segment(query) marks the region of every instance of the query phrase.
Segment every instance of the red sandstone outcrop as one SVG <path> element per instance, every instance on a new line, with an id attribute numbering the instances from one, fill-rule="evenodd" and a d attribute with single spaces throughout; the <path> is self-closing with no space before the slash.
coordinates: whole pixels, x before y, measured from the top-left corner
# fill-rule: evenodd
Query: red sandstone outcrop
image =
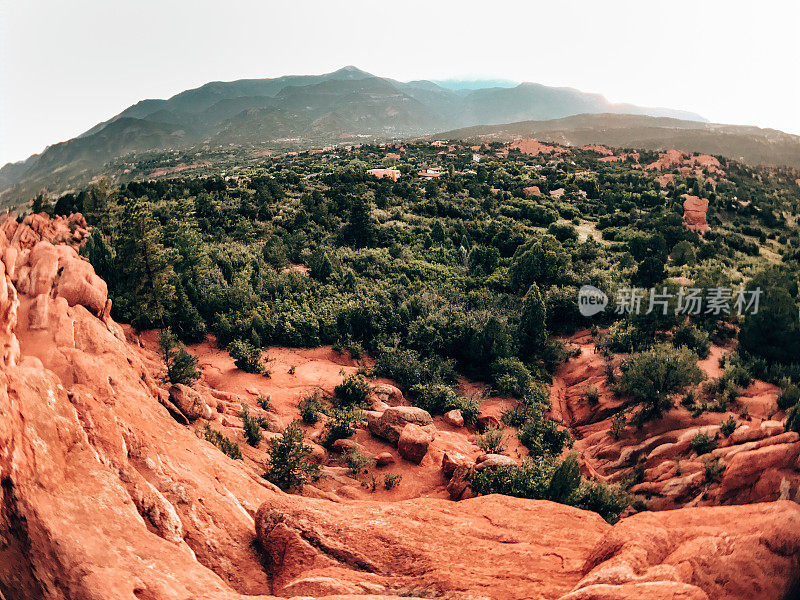
<path id="1" fill-rule="evenodd" d="M 683 205 L 684 211 L 683 219 L 686 227 L 694 231 L 701 232 L 705 232 L 710 229 L 707 223 L 707 212 L 709 203 L 707 199 L 687 194 L 683 194 L 684 201 Z"/>
<path id="2" fill-rule="evenodd" d="M 567 150 L 557 145 L 550 145 L 542 143 L 534 139 L 523 139 L 511 143 L 508 148 L 518 150 L 522 153 L 534 156 L 541 154 L 549 155 L 550 154 L 554 154 L 559 155 L 567 152 Z"/>

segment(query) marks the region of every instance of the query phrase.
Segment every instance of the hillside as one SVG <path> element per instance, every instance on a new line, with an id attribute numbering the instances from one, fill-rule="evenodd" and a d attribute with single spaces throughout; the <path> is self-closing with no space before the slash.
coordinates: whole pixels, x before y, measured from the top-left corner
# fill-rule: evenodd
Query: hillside
<path id="1" fill-rule="evenodd" d="M 18 600 L 220 600 L 445 598 L 502 600 L 791 599 L 800 578 L 800 311 L 799 172 L 788 168 L 755 167 L 711 155 L 591 146 L 568 148 L 525 138 L 510 144 L 412 143 L 253 157 L 224 167 L 198 165 L 118 185 L 103 181 L 37 206 L 43 212 L 0 222 L 0 474 L 0 597 Z M 762 291 L 760 310 L 712 309 L 710 290 Z M 666 310 L 613 310 L 632 288 L 657 290 Z M 610 301 L 594 315 L 581 311 L 582 286 L 590 284 Z M 699 311 L 681 310 L 688 287 L 704 290 Z"/>
<path id="2" fill-rule="evenodd" d="M 197 147 L 261 146 L 275 148 L 290 144 L 294 150 L 371 139 L 406 138 L 458 127 L 509 122 L 527 119 L 552 119 L 580 113 L 629 113 L 703 120 L 700 116 L 672 110 L 609 103 L 602 95 L 523 82 L 513 87 L 490 87 L 478 89 L 450 89 L 428 81 L 401 82 L 375 76 L 351 66 L 323 75 L 213 82 L 166 99 L 145 99 L 71 140 L 55 144 L 22 164 L 7 165 L 0 170 L 0 202 L 7 206 L 29 199 L 43 189 L 59 192 L 92 179 L 110 161 L 136 153 L 166 152 Z"/>
<path id="3" fill-rule="evenodd" d="M 583 114 L 559 119 L 525 121 L 486 126 L 469 127 L 438 133 L 430 138 L 475 141 L 509 141 L 520 138 L 535 138 L 573 146 L 603 144 L 616 147 L 655 150 L 680 149 L 685 151 L 721 155 L 751 164 L 783 165 L 800 168 L 800 136 L 788 134 L 775 130 L 746 126 L 725 125 L 660 117 L 626 114 Z"/>

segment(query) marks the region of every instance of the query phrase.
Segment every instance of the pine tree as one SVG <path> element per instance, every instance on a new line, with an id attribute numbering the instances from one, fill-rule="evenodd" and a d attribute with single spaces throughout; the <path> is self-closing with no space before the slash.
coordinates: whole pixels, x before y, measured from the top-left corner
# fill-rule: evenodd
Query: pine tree
<path id="1" fill-rule="evenodd" d="M 119 224 L 117 238 L 115 242 L 116 254 L 115 266 L 126 289 L 120 301 L 120 309 L 136 328 L 140 329 L 164 324 L 168 307 L 175 301 L 176 296 L 173 265 L 177 259 L 177 252 L 164 248 L 162 228 L 143 200 L 134 200 L 124 206 Z"/>
<path id="2" fill-rule="evenodd" d="M 546 341 L 547 334 L 546 325 L 546 308 L 539 289 L 536 283 L 531 283 L 523 302 L 522 312 L 519 325 L 518 334 L 522 353 L 527 356 L 531 356 L 542 350 Z"/>
<path id="3" fill-rule="evenodd" d="M 317 475 L 320 467 L 310 461 L 311 448 L 305 445 L 303 431 L 297 423 L 291 423 L 284 431 L 281 436 L 270 441 L 269 456 L 269 467 L 263 477 L 284 490 L 294 489 L 300 491 L 308 479 Z"/>
<path id="4" fill-rule="evenodd" d="M 350 245 L 357 248 L 373 246 L 376 234 L 375 222 L 372 219 L 369 203 L 362 197 L 354 197 L 352 201 L 348 224 L 344 227 L 343 236 L 345 242 Z"/>

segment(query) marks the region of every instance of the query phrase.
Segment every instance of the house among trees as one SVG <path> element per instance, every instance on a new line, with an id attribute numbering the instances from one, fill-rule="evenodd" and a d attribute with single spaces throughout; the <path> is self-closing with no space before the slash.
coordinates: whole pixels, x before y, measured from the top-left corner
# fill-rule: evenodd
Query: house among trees
<path id="1" fill-rule="evenodd" d="M 372 175 L 377 178 L 388 178 L 396 182 L 399 178 L 401 176 L 401 172 L 397 169 L 385 168 L 367 169 L 367 175 Z"/>

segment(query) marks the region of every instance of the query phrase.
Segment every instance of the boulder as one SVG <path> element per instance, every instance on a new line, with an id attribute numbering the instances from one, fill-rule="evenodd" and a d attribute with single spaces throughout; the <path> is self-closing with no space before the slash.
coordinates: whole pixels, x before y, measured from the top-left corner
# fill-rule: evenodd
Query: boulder
<path id="1" fill-rule="evenodd" d="M 445 423 L 454 427 L 459 427 L 459 428 L 464 426 L 464 419 L 462 414 L 459 409 L 454 409 L 449 411 L 443 415 L 443 419 Z"/>
<path id="2" fill-rule="evenodd" d="M 389 406 L 396 406 L 404 404 L 404 398 L 402 392 L 397 387 L 387 384 L 381 384 L 373 387 L 372 391 L 376 400 L 384 403 Z"/>
<path id="3" fill-rule="evenodd" d="M 62 269 L 57 286 L 57 293 L 66 299 L 70 306 L 82 305 L 96 315 L 101 315 L 106 307 L 107 293 L 106 283 L 95 274 L 91 264 L 75 255 L 62 259 L 59 264 Z"/>
<path id="4" fill-rule="evenodd" d="M 382 413 L 367 412 L 367 421 L 369 430 L 374 436 L 385 440 L 393 444 L 397 444 L 403 429 L 409 423 L 426 428 L 432 434 L 436 431 L 431 416 L 427 411 L 417 407 L 399 406 L 389 408 Z"/>
<path id="5" fill-rule="evenodd" d="M 338 439 L 331 445 L 331 451 L 343 454 L 351 451 L 356 450 L 360 452 L 364 452 L 364 448 L 359 443 L 354 440 L 346 438 Z"/>
<path id="6" fill-rule="evenodd" d="M 422 460 L 427 452 L 430 444 L 434 439 L 434 435 L 429 428 L 422 427 L 413 423 L 407 423 L 401 432 L 398 441 L 398 453 L 405 459 L 415 464 L 419 464 Z"/>
<path id="7" fill-rule="evenodd" d="M 451 478 L 457 467 L 462 466 L 470 467 L 475 463 L 469 457 L 457 451 L 450 450 L 443 453 L 441 469 L 446 478 Z"/>
<path id="8" fill-rule="evenodd" d="M 199 393 L 190 387 L 183 384 L 173 384 L 169 390 L 169 396 L 171 401 L 181 412 L 188 420 L 193 421 L 202 417 L 208 418 L 210 410 Z"/>
<path id="9" fill-rule="evenodd" d="M 382 452 L 374 457 L 376 464 L 379 467 L 387 466 L 395 462 L 395 458 L 393 454 L 389 452 Z"/>
<path id="10" fill-rule="evenodd" d="M 475 471 L 480 471 L 487 468 L 494 468 L 512 466 L 518 466 L 517 461 L 510 457 L 498 454 L 489 454 L 484 458 L 475 464 Z"/>
<path id="11" fill-rule="evenodd" d="M 449 482 L 446 488 L 451 500 L 458 500 L 462 498 L 469 487 L 469 476 L 472 470 L 468 465 L 459 465 L 453 471 Z"/>

